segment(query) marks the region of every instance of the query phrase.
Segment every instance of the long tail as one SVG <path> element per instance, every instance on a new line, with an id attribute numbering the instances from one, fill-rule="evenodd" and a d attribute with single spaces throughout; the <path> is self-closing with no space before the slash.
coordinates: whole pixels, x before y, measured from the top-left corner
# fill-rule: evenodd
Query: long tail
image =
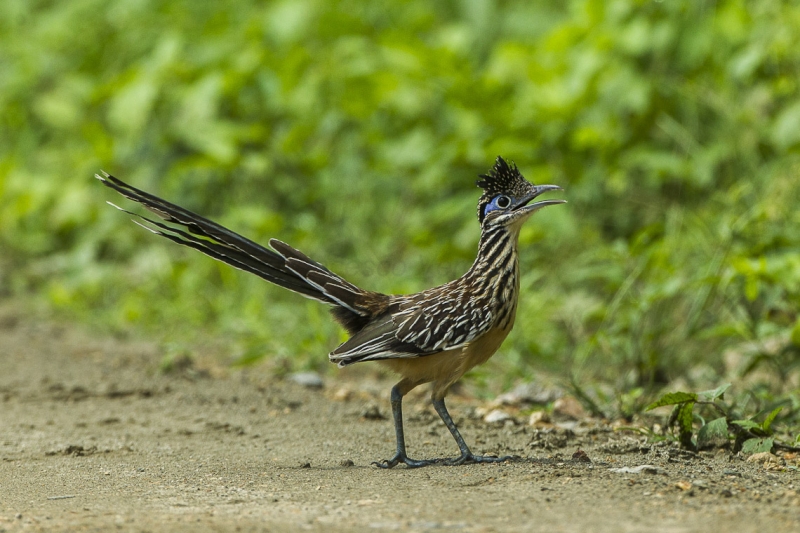
<path id="1" fill-rule="evenodd" d="M 333 306 L 333 315 L 352 333 L 370 316 L 375 300 L 383 296 L 357 287 L 289 245 L 275 239 L 269 241 L 272 251 L 214 222 L 192 212 L 132 186 L 104 172 L 94 176 L 105 185 L 131 200 L 137 202 L 169 223 L 184 227 L 186 231 L 125 210 L 109 202 L 114 207 L 143 220 L 144 224 L 134 221 L 146 229 L 179 244 L 193 248 L 213 258 L 305 296 Z"/>

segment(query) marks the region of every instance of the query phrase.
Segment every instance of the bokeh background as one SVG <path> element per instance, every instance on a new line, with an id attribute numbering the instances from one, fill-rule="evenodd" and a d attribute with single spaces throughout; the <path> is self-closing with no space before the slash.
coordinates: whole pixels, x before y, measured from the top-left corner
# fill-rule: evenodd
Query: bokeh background
<path id="1" fill-rule="evenodd" d="M 325 308 L 144 232 L 104 201 L 124 202 L 91 178 L 100 169 L 207 216 L 262 243 L 272 236 L 290 243 L 365 288 L 396 293 L 412 292 L 456 278 L 471 265 L 478 242 L 475 180 L 500 155 L 514 161 L 531 181 L 563 185 L 569 204 L 542 210 L 521 232 L 523 291 L 516 329 L 497 356 L 473 374 L 473 381 L 500 389 L 544 371 L 583 387 L 597 386 L 593 396 L 623 412 L 638 409 L 659 387 L 715 387 L 722 379 L 751 377 L 748 391 L 756 401 L 781 402 L 797 412 L 800 331 L 800 4 L 781 0 L 504 0 L 449 0 L 386 2 L 339 0 L 168 0 L 5 0 L 0 3 L 0 290 L 5 300 L 33 302 L 101 331 L 150 337 L 179 352 L 216 339 L 222 361 L 281 360 L 284 368 L 328 371 L 327 352 L 345 337 Z"/>

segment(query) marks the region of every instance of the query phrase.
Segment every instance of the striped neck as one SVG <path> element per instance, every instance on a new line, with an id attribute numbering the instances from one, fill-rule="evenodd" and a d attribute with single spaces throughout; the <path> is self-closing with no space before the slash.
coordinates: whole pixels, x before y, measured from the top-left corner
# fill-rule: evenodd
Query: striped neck
<path id="1" fill-rule="evenodd" d="M 519 291 L 519 270 L 517 248 L 519 226 L 509 228 L 504 226 L 487 228 L 482 231 L 477 258 L 468 272 L 464 276 L 466 282 L 472 286 L 472 292 L 484 300 L 491 310 L 494 322 L 499 329 L 507 332 L 513 327 Z"/>
<path id="2" fill-rule="evenodd" d="M 516 272 L 517 268 L 517 247 L 519 228 L 510 228 L 503 226 L 484 228 L 481 234 L 477 256 L 469 271 L 465 275 L 465 277 L 486 277 L 488 281 L 500 277 L 506 277 Z"/>

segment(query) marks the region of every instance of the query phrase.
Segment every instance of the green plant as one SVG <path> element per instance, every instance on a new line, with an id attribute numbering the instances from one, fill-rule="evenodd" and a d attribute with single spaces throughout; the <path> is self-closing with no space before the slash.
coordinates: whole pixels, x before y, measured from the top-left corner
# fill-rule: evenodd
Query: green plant
<path id="1" fill-rule="evenodd" d="M 685 392 L 672 392 L 666 394 L 646 407 L 646 411 L 665 406 L 674 406 L 667 423 L 668 428 L 676 427 L 678 431 L 678 439 L 683 447 L 693 450 L 705 448 L 715 444 L 727 444 L 733 439 L 733 450 L 748 454 L 771 451 L 776 448 L 799 451 L 799 449 L 781 442 L 775 438 L 772 424 L 784 407 L 778 407 L 769 412 L 761 422 L 756 422 L 757 414 L 747 419 L 734 419 L 730 409 L 723 404 L 724 396 L 731 384 L 727 383 L 715 389 L 697 393 Z M 707 421 L 695 411 L 698 406 L 706 406 L 719 417 Z M 695 419 L 700 423 L 695 425 Z"/>

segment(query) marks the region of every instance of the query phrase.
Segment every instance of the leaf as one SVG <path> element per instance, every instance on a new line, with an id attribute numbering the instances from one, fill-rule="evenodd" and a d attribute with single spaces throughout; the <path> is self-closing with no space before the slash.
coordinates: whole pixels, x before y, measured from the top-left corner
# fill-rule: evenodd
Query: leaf
<path id="1" fill-rule="evenodd" d="M 749 454 L 764 452 L 771 452 L 774 443 L 774 439 L 770 437 L 771 438 L 753 438 L 745 441 L 742 446 L 742 453 Z"/>
<path id="2" fill-rule="evenodd" d="M 713 444 L 717 441 L 727 441 L 728 437 L 728 425 L 725 417 L 720 417 L 706 424 L 698 430 L 697 441 L 697 445 L 699 449 L 709 444 Z"/>
<path id="3" fill-rule="evenodd" d="M 791 342 L 796 346 L 800 346 L 800 316 L 796 322 L 791 332 Z"/>
<path id="4" fill-rule="evenodd" d="M 726 383 L 716 388 L 716 389 L 704 391 L 697 393 L 698 398 L 703 401 L 707 401 L 712 402 L 719 398 L 723 398 L 724 394 L 731 385 L 731 383 Z"/>
<path id="5" fill-rule="evenodd" d="M 663 406 L 681 404 L 687 402 L 694 402 L 698 400 L 698 395 L 694 393 L 678 392 L 671 393 L 667 393 L 658 400 L 647 406 L 645 410 L 648 411 Z"/>
<path id="6" fill-rule="evenodd" d="M 679 439 L 682 445 L 686 448 L 692 449 L 695 447 L 692 441 L 693 425 L 693 411 L 694 401 L 681 403 L 677 416 L 677 421 L 679 428 Z"/>
<path id="7" fill-rule="evenodd" d="M 751 420 L 735 420 L 730 422 L 746 430 L 750 430 L 760 428 L 760 424 L 757 423 Z"/>
<path id="8" fill-rule="evenodd" d="M 760 290 L 760 284 L 758 278 L 751 276 L 747 276 L 745 283 L 745 295 L 749 303 L 755 301 L 759 294 Z"/>
<path id="9" fill-rule="evenodd" d="M 775 120 L 772 129 L 772 139 L 775 145 L 782 149 L 785 149 L 799 142 L 800 142 L 800 102 L 795 102 L 792 104 L 784 106 L 782 111 Z"/>
<path id="10" fill-rule="evenodd" d="M 768 434 L 771 433 L 771 427 L 772 423 L 777 416 L 784 407 L 778 407 L 771 412 L 762 423 L 760 426 L 762 430 Z"/>

